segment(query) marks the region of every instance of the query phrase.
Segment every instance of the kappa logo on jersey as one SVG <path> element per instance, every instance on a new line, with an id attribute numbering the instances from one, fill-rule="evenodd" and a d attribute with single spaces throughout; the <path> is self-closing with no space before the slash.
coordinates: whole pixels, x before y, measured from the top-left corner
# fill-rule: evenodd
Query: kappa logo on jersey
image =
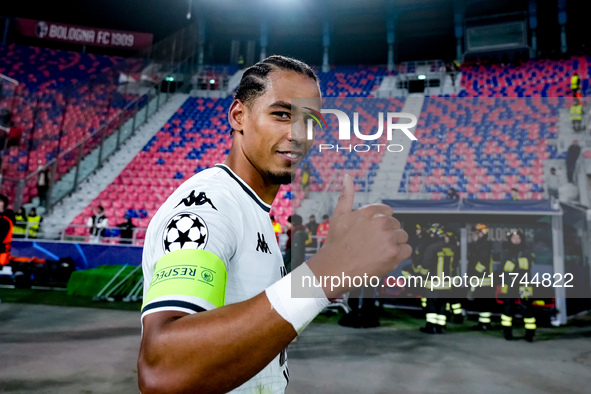
<path id="1" fill-rule="evenodd" d="M 193 189 L 189 195 L 189 196 L 181 200 L 175 207 L 176 208 L 182 204 L 184 204 L 187 208 L 193 205 L 200 206 L 206 204 L 204 203 L 209 203 L 213 209 L 217 211 L 217 208 L 213 204 L 211 200 L 206 196 L 205 192 L 200 192 L 196 197 Z"/>
<path id="2" fill-rule="evenodd" d="M 266 241 L 265 240 L 264 235 L 258 232 L 257 233 L 258 237 L 258 241 L 256 249 L 256 251 L 260 251 L 264 253 L 267 253 L 272 254 Z"/>
<path id="3" fill-rule="evenodd" d="M 191 213 L 181 213 L 174 216 L 168 223 L 165 229 L 163 244 L 165 252 L 170 252 L 181 249 L 204 249 L 207 243 L 209 235 L 208 229 L 204 220 L 198 215 Z"/>

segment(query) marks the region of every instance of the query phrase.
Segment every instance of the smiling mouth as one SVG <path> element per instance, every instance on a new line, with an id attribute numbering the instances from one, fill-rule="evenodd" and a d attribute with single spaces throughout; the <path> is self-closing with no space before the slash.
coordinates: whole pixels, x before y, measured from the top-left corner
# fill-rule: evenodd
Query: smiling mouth
<path id="1" fill-rule="evenodd" d="M 299 161 L 302 157 L 303 159 L 303 153 L 299 151 L 278 151 L 278 153 L 288 159 L 289 161 L 294 162 Z"/>

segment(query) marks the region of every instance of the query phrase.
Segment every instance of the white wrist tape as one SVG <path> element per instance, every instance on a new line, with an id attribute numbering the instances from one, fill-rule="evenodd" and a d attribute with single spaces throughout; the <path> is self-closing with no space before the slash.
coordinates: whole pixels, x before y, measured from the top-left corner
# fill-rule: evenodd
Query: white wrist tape
<path id="1" fill-rule="evenodd" d="M 292 280 L 295 280 L 298 285 L 302 283 L 302 278 L 306 277 L 315 280 L 315 276 L 306 263 L 304 263 L 292 272 L 266 289 L 266 294 L 272 306 L 279 314 L 282 317 L 292 325 L 297 333 L 301 333 L 304 329 L 330 302 L 327 298 L 322 288 L 313 286 L 305 289 L 306 293 L 310 298 L 292 298 Z"/>

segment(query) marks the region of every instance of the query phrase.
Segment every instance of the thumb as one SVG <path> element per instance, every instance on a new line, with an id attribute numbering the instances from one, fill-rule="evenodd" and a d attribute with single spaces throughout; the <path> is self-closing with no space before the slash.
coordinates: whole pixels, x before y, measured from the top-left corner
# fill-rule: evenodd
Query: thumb
<path id="1" fill-rule="evenodd" d="M 354 185 L 352 177 L 350 175 L 346 174 L 343 179 L 343 188 L 340 195 L 336 206 L 334 212 L 333 216 L 339 216 L 351 212 L 353 204 L 354 198 Z"/>

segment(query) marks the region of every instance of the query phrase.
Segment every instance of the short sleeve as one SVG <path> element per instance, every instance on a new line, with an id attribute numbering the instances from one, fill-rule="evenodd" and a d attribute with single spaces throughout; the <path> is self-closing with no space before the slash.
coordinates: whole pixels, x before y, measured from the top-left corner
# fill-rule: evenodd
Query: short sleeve
<path id="1" fill-rule="evenodd" d="M 166 202 L 150 224 L 145 246 L 150 252 L 144 251 L 144 303 L 142 307 L 142 317 L 149 313 L 166 310 L 177 310 L 189 313 L 194 313 L 215 308 L 224 305 L 228 269 L 239 245 L 241 222 L 240 207 L 233 194 L 214 182 L 210 184 L 194 185 L 191 189 L 181 186 Z"/>

